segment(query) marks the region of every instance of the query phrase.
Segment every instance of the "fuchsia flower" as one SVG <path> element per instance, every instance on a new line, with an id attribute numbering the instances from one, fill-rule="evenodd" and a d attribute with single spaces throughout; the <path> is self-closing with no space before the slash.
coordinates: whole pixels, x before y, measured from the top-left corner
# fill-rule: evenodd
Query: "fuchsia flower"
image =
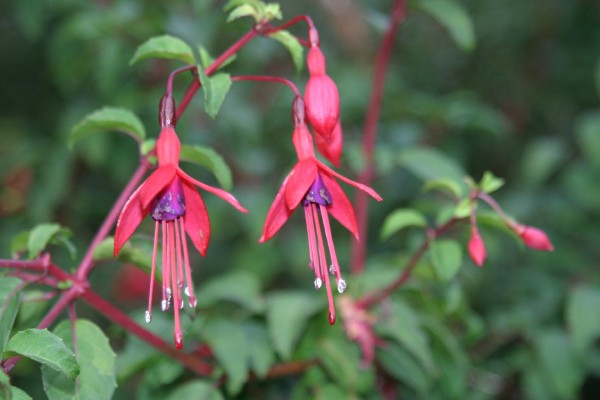
<path id="1" fill-rule="evenodd" d="M 315 45 L 311 47 L 308 53 L 307 60 L 308 68 L 310 76 L 305 89 L 306 117 L 317 135 L 319 135 L 328 140 L 339 121 L 340 105 L 339 95 L 337 87 L 333 81 L 326 73 L 326 65 L 324 57 L 319 47 Z"/>
<path id="2" fill-rule="evenodd" d="M 537 228 L 530 226 L 517 224 L 512 226 L 513 230 L 520 236 L 522 240 L 525 245 L 536 250 L 547 251 L 553 251 L 554 247 L 545 232 Z"/>
<path id="3" fill-rule="evenodd" d="M 484 243 L 476 226 L 474 224 L 471 229 L 471 235 L 470 240 L 468 244 L 468 248 L 469 254 L 472 260 L 477 266 L 481 267 L 486 259 L 487 255 L 486 249 Z"/>
<path id="4" fill-rule="evenodd" d="M 321 155 L 322 155 L 333 164 L 337 167 L 339 167 L 343 144 L 343 138 L 341 125 L 339 119 L 336 125 L 329 138 L 327 139 L 320 135 L 316 135 L 315 138 L 317 149 Z"/>
<path id="5" fill-rule="evenodd" d="M 293 142 L 299 160 L 284 181 L 267 215 L 260 242 L 266 242 L 279 230 L 298 206 L 303 205 L 307 228 L 310 260 L 309 267 L 314 270 L 315 276 L 314 286 L 318 289 L 325 283 L 329 305 L 329 322 L 334 325 L 336 318 L 328 271 L 335 276 L 338 292 L 343 293 L 347 284 L 342 278 L 330 228 L 329 214 L 336 219 L 358 239 L 358 230 L 352 205 L 337 182 L 336 178 L 365 192 L 380 202 L 382 198 L 369 187 L 345 178 L 315 158 L 312 138 L 304 122 L 304 106 L 301 98 L 297 98 L 294 103 L 295 128 L 293 135 Z M 323 238 L 323 231 L 327 242 L 331 264 L 328 269 Z"/>
<path id="6" fill-rule="evenodd" d="M 174 341 L 177 348 L 182 349 L 182 336 L 178 311 L 183 307 L 182 290 L 189 299 L 189 307 L 195 307 L 196 303 L 189 261 L 186 233 L 200 254 L 204 256 L 210 239 L 210 224 L 205 205 L 195 185 L 227 201 L 240 211 L 247 212 L 231 194 L 193 179 L 179 168 L 180 143 L 174 129 L 170 124 L 162 128 L 156 144 L 158 167 L 138 188 L 127 201 L 117 221 L 114 243 L 114 254 L 117 255 L 121 248 L 134 232 L 145 216 L 149 213 L 155 222 L 155 229 L 151 279 L 149 293 L 148 307 L 145 318 L 150 323 L 159 230 L 162 238 L 162 298 L 161 307 L 163 311 L 169 309 L 172 298 L 174 303 L 175 325 Z"/>

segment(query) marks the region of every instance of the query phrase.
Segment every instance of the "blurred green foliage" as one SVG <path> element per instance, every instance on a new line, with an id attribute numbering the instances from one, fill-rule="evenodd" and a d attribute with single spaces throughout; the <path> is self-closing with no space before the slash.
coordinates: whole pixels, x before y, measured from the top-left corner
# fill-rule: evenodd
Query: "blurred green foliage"
<path id="1" fill-rule="evenodd" d="M 197 95 L 177 126 L 185 144 L 215 148 L 232 170 L 233 192 L 251 212 L 240 216 L 211 195 L 205 196 L 214 230 L 207 258 L 193 257 L 200 309 L 184 321 L 188 342 L 211 343 L 217 362 L 230 376 L 220 393 L 212 391 L 211 378 L 199 381 L 182 367 L 83 308 L 78 313 L 101 325 L 117 355 L 115 398 L 159 399 L 202 390 L 208 397 L 325 399 L 378 398 L 379 388 L 395 384 L 402 398 L 453 399 L 525 398 L 532 399 L 596 398 L 600 392 L 600 276 L 598 267 L 600 228 L 600 3 L 592 1 L 460 0 L 459 25 L 449 30 L 447 20 L 458 11 L 425 13 L 441 1 L 414 0 L 398 32 L 385 89 L 376 153 L 378 176 L 373 185 L 386 201 L 370 207 L 367 271 L 361 276 L 348 276 L 350 234 L 334 227 L 340 261 L 349 281 L 348 294 L 354 297 L 392 281 L 423 238 L 423 217 L 431 224 L 445 219 L 456 207 L 447 191 L 423 190 L 424 181 L 461 178 L 466 173 L 478 181 L 487 169 L 507 182 L 494 196 L 519 221 L 545 229 L 557 249 L 552 254 L 524 251 L 490 219 L 479 218 L 489 257 L 481 270 L 464 257 L 468 230 L 454 229 L 419 265 L 412 280 L 375 313 L 381 320 L 376 329 L 388 344 L 377 351 L 377 363 L 366 371 L 359 370 L 359 349 L 343 335 L 342 325 L 327 327 L 323 293 L 313 293 L 303 221 L 297 214 L 267 245 L 257 245 L 266 212 L 293 160 L 290 113 L 292 94 L 278 85 L 234 82 L 215 121 L 204 112 L 202 95 Z M 0 221 L 0 257 L 9 258 L 12 238 L 40 223 L 57 223 L 71 230 L 79 258 L 140 159 L 135 142 L 123 135 L 89 135 L 69 150 L 67 145 L 70 129 L 88 113 L 106 106 L 130 109 L 140 117 L 150 140 L 158 134 L 157 107 L 169 72 L 182 64 L 174 60 L 147 60 L 128 66 L 137 47 L 152 36 L 171 34 L 216 56 L 250 28 L 249 19 L 227 24 L 222 1 L 121 1 L 23 0 L 0 3 Z M 340 88 L 346 147 L 341 167 L 352 178 L 363 165 L 359 144 L 377 49 L 386 26 L 391 2 L 283 1 L 280 6 L 285 18 L 309 13 L 318 27 L 330 75 Z M 273 74 L 304 82 L 287 51 L 276 41 L 258 37 L 225 70 L 230 74 Z M 92 286 L 115 303 L 140 318 L 144 296 L 124 300 L 120 262 L 104 262 L 92 276 Z M 321 359 L 320 365 L 284 378 L 245 382 L 249 369 L 260 377 L 277 361 Z M 414 209 L 419 222 L 381 242 L 380 230 L 386 215 L 399 208 Z M 23 361 L 14 372 L 12 382 L 36 398 L 43 398 L 39 370 Z M 24 302 L 16 321 L 17 329 L 32 328 L 44 304 Z M 171 340 L 171 317 L 158 315 L 148 327 Z M 77 266 L 69 251 L 56 246 L 52 258 L 66 269 Z M 189 173 L 216 186 L 215 177 L 200 167 L 189 165 Z M 185 74 L 175 80 L 175 97 L 179 100 L 192 77 Z M 140 236 L 148 251 L 150 229 Z M 475 43 L 471 45 L 466 24 L 473 27 Z M 304 35 L 305 27 L 291 28 L 291 32 Z"/>

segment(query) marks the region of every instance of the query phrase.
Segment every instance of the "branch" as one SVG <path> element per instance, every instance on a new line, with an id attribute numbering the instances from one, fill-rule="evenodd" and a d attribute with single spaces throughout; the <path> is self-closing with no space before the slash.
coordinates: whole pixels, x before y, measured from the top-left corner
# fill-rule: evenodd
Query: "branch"
<path id="1" fill-rule="evenodd" d="M 383 88 L 397 29 L 405 17 L 405 0 L 395 0 L 391 14 L 389 26 L 383 38 L 378 54 L 374 72 L 372 89 L 363 132 L 363 152 L 365 159 L 365 167 L 359 176 L 358 181 L 368 186 L 372 182 L 375 167 L 374 165 L 373 152 L 377 134 L 378 122 L 382 99 Z M 357 191 L 355 202 L 356 216 L 360 241 L 353 241 L 351 271 L 356 274 L 362 272 L 364 267 L 367 239 L 368 209 L 368 198 L 365 192 Z"/>

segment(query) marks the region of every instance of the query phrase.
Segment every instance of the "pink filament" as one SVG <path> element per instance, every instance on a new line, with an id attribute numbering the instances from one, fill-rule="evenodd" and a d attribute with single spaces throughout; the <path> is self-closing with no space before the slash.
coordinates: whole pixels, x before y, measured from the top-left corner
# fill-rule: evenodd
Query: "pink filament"
<path id="1" fill-rule="evenodd" d="M 341 272 L 338 261 L 333 240 L 327 211 L 326 206 L 320 205 L 321 216 L 323 221 L 323 226 L 325 231 L 329 252 L 332 263 L 335 269 L 336 283 L 342 279 Z"/>
<path id="2" fill-rule="evenodd" d="M 325 282 L 329 306 L 329 321 L 331 325 L 335 324 L 335 310 L 331 288 L 329 274 L 327 270 L 327 266 L 323 241 L 321 231 L 317 210 L 313 210 L 312 214 L 314 218 L 316 229 L 317 238 L 317 242 L 322 273 L 325 278 Z M 315 207 L 316 209 L 316 205 L 310 204 L 309 207 Z"/>
<path id="3" fill-rule="evenodd" d="M 155 280 L 156 263 L 157 247 L 159 227 L 159 221 L 155 221 L 155 230 L 153 247 L 152 260 L 150 280 L 149 294 L 148 303 L 147 314 L 149 318 L 151 318 L 151 314 L 153 295 Z"/>

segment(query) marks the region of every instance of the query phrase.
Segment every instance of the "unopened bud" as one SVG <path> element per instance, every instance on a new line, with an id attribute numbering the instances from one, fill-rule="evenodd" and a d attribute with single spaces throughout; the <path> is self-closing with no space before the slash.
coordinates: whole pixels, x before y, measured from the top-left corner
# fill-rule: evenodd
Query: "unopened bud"
<path id="1" fill-rule="evenodd" d="M 471 231 L 471 236 L 468 245 L 468 249 L 470 257 L 475 264 L 480 267 L 482 266 L 487 256 L 486 248 L 477 228 L 473 227 Z"/>
<path id="2" fill-rule="evenodd" d="M 175 102 L 173 96 L 169 93 L 165 93 L 161 99 L 159 105 L 159 124 L 161 128 L 163 128 L 176 125 L 176 109 Z"/>
<path id="3" fill-rule="evenodd" d="M 537 228 L 529 226 L 518 225 L 515 230 L 519 235 L 525 245 L 536 250 L 547 251 L 553 251 L 554 247 L 545 232 Z"/>

